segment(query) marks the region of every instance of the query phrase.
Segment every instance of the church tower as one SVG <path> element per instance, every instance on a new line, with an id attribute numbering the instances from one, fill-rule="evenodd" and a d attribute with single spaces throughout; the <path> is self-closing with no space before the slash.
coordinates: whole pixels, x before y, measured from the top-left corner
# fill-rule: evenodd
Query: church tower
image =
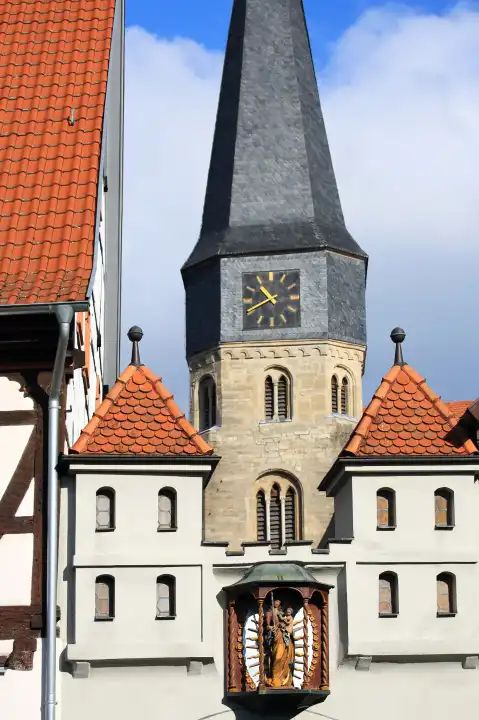
<path id="1" fill-rule="evenodd" d="M 280 551 L 289 543 L 304 540 L 319 541 L 328 525 L 332 509 L 329 501 L 316 489 L 362 413 L 362 382 L 366 345 L 365 296 L 367 256 L 348 232 L 343 216 L 318 93 L 302 0 L 234 0 L 225 59 L 200 237 L 182 271 L 186 294 L 186 345 L 191 385 L 191 419 L 222 459 L 205 494 L 206 539 L 229 540 L 234 547 L 244 542 L 270 542 L 272 550 Z"/>

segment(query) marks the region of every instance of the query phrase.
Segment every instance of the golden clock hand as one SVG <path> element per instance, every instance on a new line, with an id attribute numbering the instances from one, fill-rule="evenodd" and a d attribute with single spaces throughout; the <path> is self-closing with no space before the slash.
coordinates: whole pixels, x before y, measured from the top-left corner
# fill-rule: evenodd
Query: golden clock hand
<path id="1" fill-rule="evenodd" d="M 276 302 L 277 295 L 275 295 L 269 297 L 262 301 L 258 303 L 254 306 L 248 309 L 247 314 L 251 314 L 253 311 L 271 301 L 272 302 Z"/>
<path id="2" fill-rule="evenodd" d="M 277 296 L 278 295 L 272 296 L 267 289 L 262 286 L 261 285 L 260 290 L 267 298 L 269 300 L 273 303 L 271 304 L 276 304 L 276 300 Z"/>

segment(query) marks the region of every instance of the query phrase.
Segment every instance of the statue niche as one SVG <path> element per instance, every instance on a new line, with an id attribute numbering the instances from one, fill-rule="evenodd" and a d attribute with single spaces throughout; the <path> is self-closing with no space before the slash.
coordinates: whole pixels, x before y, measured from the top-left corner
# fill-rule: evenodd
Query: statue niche
<path id="1" fill-rule="evenodd" d="M 227 595 L 227 695 L 238 701 L 245 701 L 259 709 L 272 704 L 275 696 L 280 696 L 282 705 L 289 699 L 289 705 L 313 705 L 325 699 L 329 692 L 328 598 L 330 587 L 320 583 L 300 563 L 260 563 L 252 567 L 238 583 L 224 589 Z"/>

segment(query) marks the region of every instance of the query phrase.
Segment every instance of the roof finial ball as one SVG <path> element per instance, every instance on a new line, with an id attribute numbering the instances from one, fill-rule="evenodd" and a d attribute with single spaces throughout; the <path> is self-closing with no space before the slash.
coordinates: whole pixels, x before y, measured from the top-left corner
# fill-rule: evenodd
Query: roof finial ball
<path id="1" fill-rule="evenodd" d="M 143 332 L 141 328 L 137 326 L 132 326 L 128 332 L 128 339 L 132 342 L 132 346 L 131 365 L 138 367 L 141 365 L 139 349 L 139 343 L 143 336 Z"/>
<path id="2" fill-rule="evenodd" d="M 406 364 L 403 359 L 402 348 L 402 344 L 406 337 L 406 335 L 403 329 L 399 327 L 395 327 L 392 331 L 390 335 L 392 341 L 396 344 L 394 365 L 402 366 Z"/>

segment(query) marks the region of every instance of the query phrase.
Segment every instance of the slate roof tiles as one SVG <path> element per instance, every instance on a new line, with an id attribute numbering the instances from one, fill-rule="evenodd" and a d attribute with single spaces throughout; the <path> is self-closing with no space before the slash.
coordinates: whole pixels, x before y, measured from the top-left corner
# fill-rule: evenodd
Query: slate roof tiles
<path id="1" fill-rule="evenodd" d="M 115 4 L 115 0 L 5 0 L 0 9 L 0 304 L 22 304 L 81 300 L 85 299 L 93 265 L 94 239 L 102 128 Z"/>
<path id="2" fill-rule="evenodd" d="M 158 376 L 153 373 L 145 366 L 129 365 L 109 392 L 72 448 L 71 453 L 90 454 L 180 456 L 205 456 L 213 454 L 213 450 L 187 420 Z"/>
<path id="3" fill-rule="evenodd" d="M 404 365 L 394 365 L 384 378 L 345 447 L 342 454 L 367 457 L 390 456 L 451 456 L 468 455 L 477 452 L 473 442 L 458 429 L 454 431 L 459 419 L 450 408 L 430 389 L 425 380 L 410 365 Z"/>

